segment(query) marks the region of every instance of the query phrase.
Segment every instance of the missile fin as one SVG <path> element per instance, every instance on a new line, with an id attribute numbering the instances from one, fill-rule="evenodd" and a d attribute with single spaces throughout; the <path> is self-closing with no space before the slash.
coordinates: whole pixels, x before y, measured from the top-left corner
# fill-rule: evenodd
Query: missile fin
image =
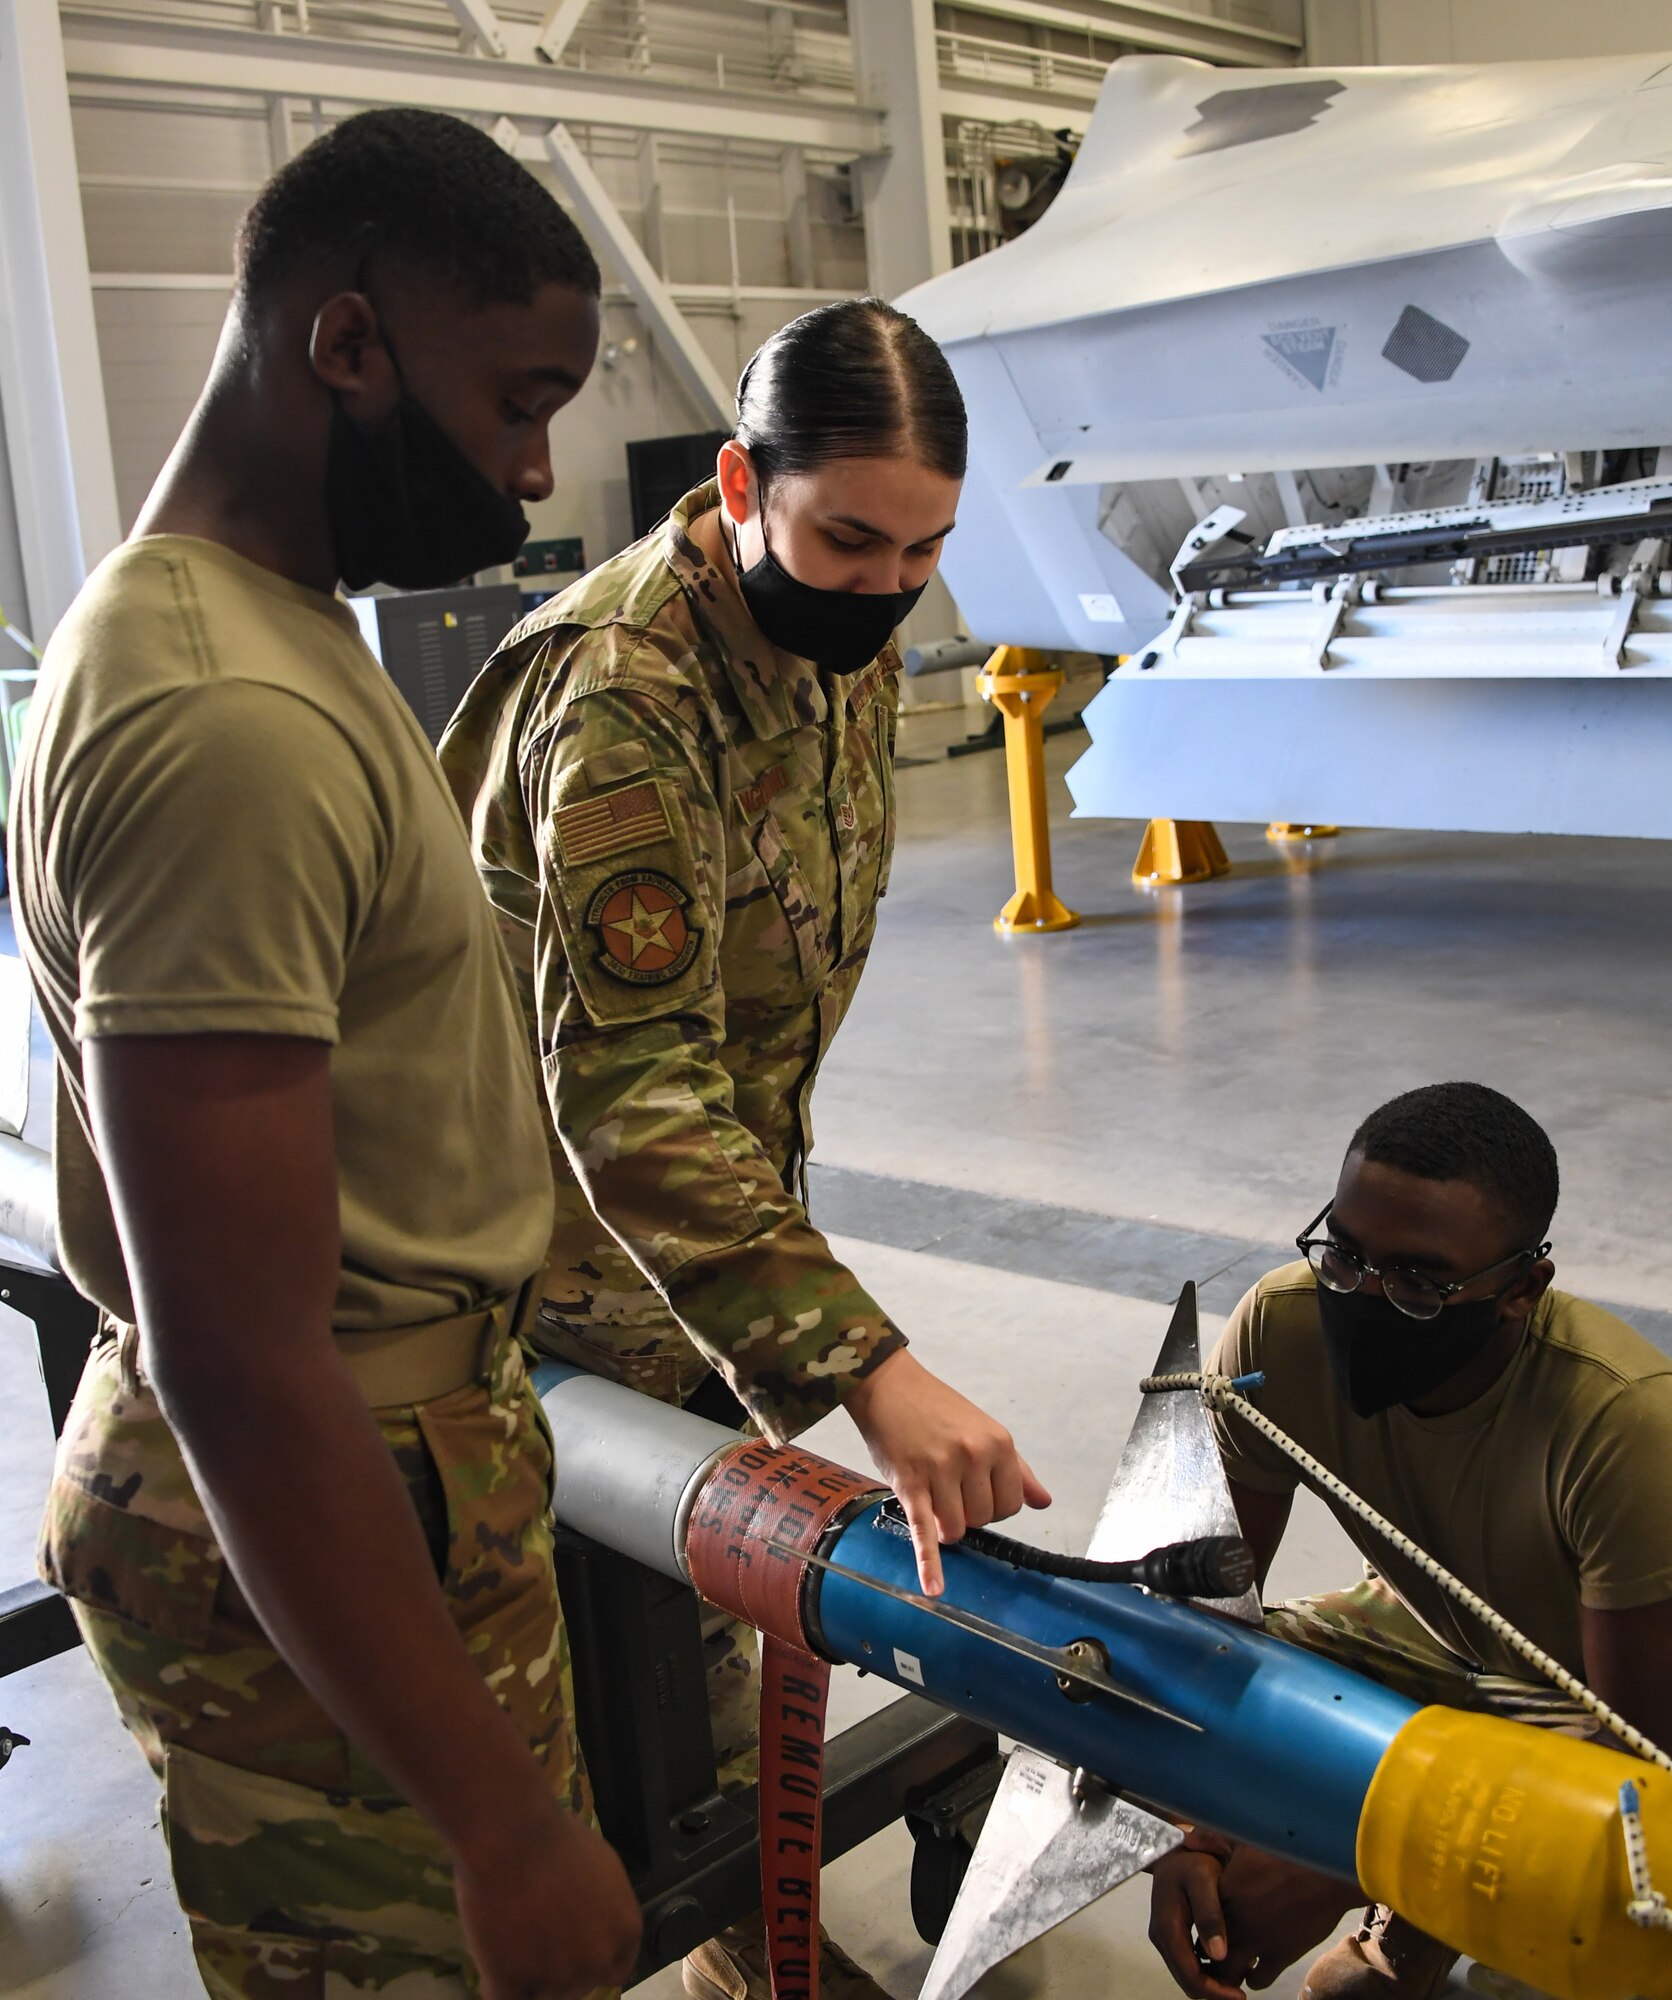
<path id="1" fill-rule="evenodd" d="M 1139 1807 L 1098 1789 L 1081 1804 L 1073 1797 L 1071 1775 L 1054 1761 L 1020 1746 L 1012 1752 L 919 2000 L 960 2000 L 984 1973 L 1088 1906 L 1180 1843 L 1182 1832 Z"/>
<path id="2" fill-rule="evenodd" d="M 1143 1398 L 1086 1553 L 1095 1560 L 1125 1560 L 1172 1542 L 1241 1532 L 1206 1407 L 1194 1393 L 1160 1392 Z M 1197 1372 L 1201 1364 L 1195 1284 L 1184 1284 L 1152 1373 Z M 1259 1594 L 1252 1588 L 1235 1599 L 1196 1601 L 1251 1623 L 1260 1622 Z"/>

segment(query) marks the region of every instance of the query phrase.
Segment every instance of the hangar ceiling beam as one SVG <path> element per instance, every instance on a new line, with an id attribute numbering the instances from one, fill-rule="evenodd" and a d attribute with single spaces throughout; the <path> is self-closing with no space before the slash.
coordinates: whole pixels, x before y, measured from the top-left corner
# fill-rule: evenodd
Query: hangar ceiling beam
<path id="1" fill-rule="evenodd" d="M 506 115 L 722 138 L 737 137 L 742 119 L 752 141 L 799 145 L 849 158 L 883 151 L 889 142 L 881 111 L 787 94 L 743 93 L 556 67 L 532 60 L 483 61 L 479 57 L 379 44 L 345 42 L 314 34 L 276 34 L 68 7 L 63 12 L 65 61 L 72 83 L 137 84 L 172 90 L 240 90 L 368 105 L 419 104 L 468 116 Z"/>
<path id="2" fill-rule="evenodd" d="M 857 88 L 861 101 L 880 105 L 887 114 L 892 150 L 861 160 L 857 172 L 864 207 L 869 285 L 877 295 L 889 299 L 951 268 L 951 232 L 933 0 L 847 0 Z"/>
<path id="3" fill-rule="evenodd" d="M 558 63 L 589 5 L 591 0 L 556 0 L 548 11 L 536 37 L 535 50 L 538 56 L 552 64 Z"/>
<path id="4" fill-rule="evenodd" d="M 1223 65 L 1286 65 L 1298 59 L 1304 46 L 1302 37 L 1143 0 L 1106 0 L 1095 6 L 1061 4 L 1061 0 L 958 0 L 961 12 L 1116 40 L 1143 50 L 1191 55 Z"/>
<path id="5" fill-rule="evenodd" d="M 286 165 L 297 150 L 294 125 L 289 100 L 274 94 L 267 101 L 267 117 L 271 165 L 275 171 Z M 258 0 L 257 20 L 260 27 L 268 32 L 284 32 L 284 22 L 279 0 Z M 88 176 L 83 176 L 83 187 L 89 184 Z"/>
<path id="6" fill-rule="evenodd" d="M 582 226 L 621 276 L 668 364 L 691 401 L 702 426 L 729 430 L 735 415 L 734 401 L 720 374 L 584 154 L 561 122 L 546 131 L 543 142 L 547 157 Z"/>
<path id="7" fill-rule="evenodd" d="M 93 566 L 122 539 L 57 7 L 52 0 L 8 0 L 0 6 L 0 389 L 31 625 L 37 641 L 45 641 Z"/>
<path id="8" fill-rule="evenodd" d="M 481 48 L 486 55 L 502 60 L 508 52 L 500 24 L 487 0 L 446 0 L 449 9 L 458 23 L 463 34 Z"/>
<path id="9" fill-rule="evenodd" d="M 1083 138 L 1090 124 L 1096 103 L 1090 99 L 1071 104 L 1058 97 L 1018 89 L 1006 96 L 991 86 L 971 88 L 946 83 L 940 92 L 940 107 L 945 117 L 1001 126 L 1021 122 L 1038 124 L 1051 131 L 1066 129 Z"/>

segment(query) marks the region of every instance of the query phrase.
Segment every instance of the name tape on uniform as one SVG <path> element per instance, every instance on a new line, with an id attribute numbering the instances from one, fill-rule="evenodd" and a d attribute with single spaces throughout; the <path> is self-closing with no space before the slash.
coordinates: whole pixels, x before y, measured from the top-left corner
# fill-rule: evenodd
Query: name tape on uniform
<path id="1" fill-rule="evenodd" d="M 753 817 L 761 812 L 785 788 L 789 781 L 781 765 L 771 766 L 756 782 L 738 790 L 735 795 L 738 805 L 746 816 Z"/>

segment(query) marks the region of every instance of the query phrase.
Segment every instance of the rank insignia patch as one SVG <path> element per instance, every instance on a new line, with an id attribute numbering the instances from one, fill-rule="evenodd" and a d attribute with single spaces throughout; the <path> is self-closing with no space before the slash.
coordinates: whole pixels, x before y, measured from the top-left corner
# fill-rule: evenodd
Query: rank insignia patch
<path id="1" fill-rule="evenodd" d="M 575 866 L 623 852 L 640 845 L 667 838 L 671 830 L 660 789 L 654 780 L 647 780 L 578 801 L 559 810 L 554 817 L 558 849 L 565 865 Z"/>
<path id="2" fill-rule="evenodd" d="M 691 898 L 675 881 L 663 874 L 649 869 L 628 871 L 614 876 L 595 893 L 587 910 L 586 924 L 599 936 L 598 963 L 613 978 L 635 985 L 654 985 L 672 982 L 688 968 L 696 954 L 702 934 L 684 915 Z"/>

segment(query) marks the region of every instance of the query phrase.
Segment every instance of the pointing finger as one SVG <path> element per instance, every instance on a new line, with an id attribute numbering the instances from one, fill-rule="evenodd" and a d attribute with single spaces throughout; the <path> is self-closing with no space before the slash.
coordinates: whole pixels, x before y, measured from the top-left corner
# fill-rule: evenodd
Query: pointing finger
<path id="1" fill-rule="evenodd" d="M 935 1513 L 931 1497 L 925 1488 L 913 1485 L 897 1487 L 897 1497 L 906 1515 L 916 1559 L 919 1581 L 924 1596 L 936 1597 L 943 1593 L 944 1583 Z"/>
<path id="2" fill-rule="evenodd" d="M 1021 1468 L 1023 1497 L 1027 1506 L 1034 1509 L 1042 1509 L 1052 1505 L 1052 1496 L 1039 1480 L 1025 1460 L 1017 1460 Z"/>

